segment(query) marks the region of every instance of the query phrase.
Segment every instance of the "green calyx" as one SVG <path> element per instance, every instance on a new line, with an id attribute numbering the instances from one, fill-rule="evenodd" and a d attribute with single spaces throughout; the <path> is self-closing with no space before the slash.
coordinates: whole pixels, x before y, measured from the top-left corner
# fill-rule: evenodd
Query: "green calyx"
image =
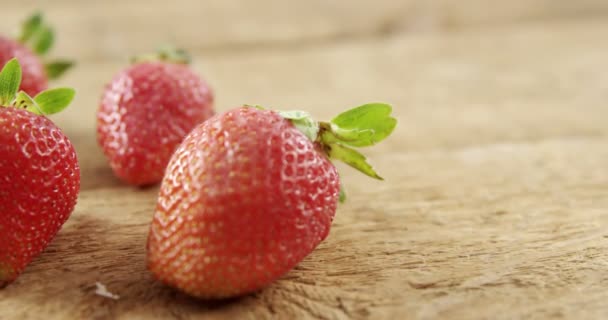
<path id="1" fill-rule="evenodd" d="M 392 107 L 384 103 L 369 103 L 341 113 L 329 122 L 316 122 L 308 113 L 301 111 L 278 111 L 281 116 L 289 120 L 312 141 L 321 145 L 323 149 L 329 158 L 339 160 L 375 179 L 384 180 L 368 162 L 366 157 L 354 148 L 371 146 L 387 138 L 393 131 L 398 121 L 391 115 Z M 345 197 L 344 188 L 340 189 L 340 202 L 344 201 Z"/>
<path id="2" fill-rule="evenodd" d="M 131 63 L 135 64 L 139 63 L 152 62 L 167 62 L 179 64 L 190 64 L 191 58 L 189 54 L 185 50 L 176 48 L 172 46 L 167 45 L 159 48 L 155 53 L 147 54 L 136 56 L 131 59 Z"/>
<path id="3" fill-rule="evenodd" d="M 12 107 L 24 109 L 36 114 L 43 115 L 48 115 L 58 113 L 67 107 L 73 99 L 75 94 L 74 90 L 70 88 L 59 88 L 46 90 L 39 93 L 33 98 L 23 91 L 18 91 L 21 81 L 21 68 L 17 59 L 13 58 L 5 64 L 0 73 L 0 107 Z"/>
<path id="4" fill-rule="evenodd" d="M 49 52 L 53 45 L 55 38 L 53 28 L 46 23 L 43 16 L 40 12 L 36 12 L 23 22 L 20 34 L 18 37 L 18 41 L 25 45 L 29 46 L 35 53 L 42 57 L 43 57 Z M 45 61 L 45 69 L 48 79 L 54 79 L 58 78 L 61 76 L 75 64 L 71 61 L 65 60 L 57 60 L 53 61 Z"/>
<path id="5" fill-rule="evenodd" d="M 280 115 L 289 120 L 301 131 L 313 141 L 320 144 L 330 158 L 336 159 L 344 162 L 352 167 L 373 178 L 383 180 L 367 161 L 366 157 L 354 148 L 371 146 L 383 140 L 390 135 L 396 126 L 397 120 L 391 116 L 392 106 L 382 103 L 369 103 L 341 113 L 329 122 L 315 122 L 308 113 L 300 111 L 291 111 L 279 112 Z"/>

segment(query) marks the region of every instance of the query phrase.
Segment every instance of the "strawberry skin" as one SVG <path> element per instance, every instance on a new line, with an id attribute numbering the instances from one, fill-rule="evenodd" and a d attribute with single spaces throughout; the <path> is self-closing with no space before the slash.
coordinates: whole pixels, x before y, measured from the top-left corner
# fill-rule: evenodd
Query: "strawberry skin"
<path id="1" fill-rule="evenodd" d="M 184 137 L 198 124 L 212 116 L 213 96 L 207 84 L 202 80 L 186 65 L 159 61 L 138 63 L 121 72 L 106 86 L 97 115 L 98 141 L 116 175 L 127 183 L 134 185 L 146 185 L 156 183 L 161 180 L 170 157 Z"/>
<path id="2" fill-rule="evenodd" d="M 187 136 L 172 157 L 161 185 L 161 189 L 148 240 L 148 267 L 158 279 L 191 295 L 203 298 L 224 298 L 248 293 L 258 290 L 286 273 L 313 251 L 316 246 L 327 237 L 337 206 L 340 184 L 337 170 L 322 151 L 290 122 L 275 112 L 244 107 L 215 116 L 197 127 Z"/>
<path id="3" fill-rule="evenodd" d="M 47 88 L 47 78 L 44 66 L 39 57 L 36 55 L 29 49 L 15 40 L 0 36 L 0 67 L 13 58 L 17 58 L 21 65 L 23 74 L 20 89 L 33 96 Z"/>
<path id="4" fill-rule="evenodd" d="M 80 186 L 80 172 L 74 147 L 62 131 L 47 118 L 24 110 L 11 107 L 0 107 L 0 176 L 3 182 L 0 186 L 0 227 L 0 287 L 7 285 L 15 279 L 33 259 L 43 251 L 69 217 L 75 206 Z"/>

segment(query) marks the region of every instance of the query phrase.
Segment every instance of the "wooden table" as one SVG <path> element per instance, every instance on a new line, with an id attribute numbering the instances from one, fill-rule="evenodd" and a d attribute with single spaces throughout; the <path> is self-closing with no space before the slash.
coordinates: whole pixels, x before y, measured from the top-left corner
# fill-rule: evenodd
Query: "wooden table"
<path id="1" fill-rule="evenodd" d="M 478 0 L 392 1 L 174 0 L 167 4 L 145 0 L 57 1 L 51 2 L 24 0 L 4 3 L 0 27 L 6 33 L 34 8 L 42 6 L 60 34 L 54 55 L 76 57 L 79 66 L 57 84 L 74 86 L 79 93 L 70 110 L 53 118 L 75 142 L 82 168 L 82 189 L 76 211 L 51 245 L 15 283 L 0 292 L 0 319 L 191 319 L 274 318 L 471 319 L 535 318 L 608 319 L 608 34 L 608 2 L 601 0 L 567 1 L 519 0 L 492 2 Z M 248 102 L 284 109 L 308 109 L 321 120 L 360 103 L 379 100 L 393 103 L 400 126 L 385 144 L 367 150 L 372 162 L 388 180 L 377 183 L 341 165 L 350 198 L 339 210 L 329 238 L 289 274 L 258 294 L 220 303 L 199 302 L 156 283 L 144 267 L 145 243 L 158 187 L 141 190 L 124 185 L 114 178 L 95 142 L 94 117 L 102 86 L 136 53 L 146 52 L 167 41 L 190 49 L 196 60 L 194 67 L 214 86 L 219 112 Z M 94 294 L 96 281 L 121 297 L 114 301 Z"/>

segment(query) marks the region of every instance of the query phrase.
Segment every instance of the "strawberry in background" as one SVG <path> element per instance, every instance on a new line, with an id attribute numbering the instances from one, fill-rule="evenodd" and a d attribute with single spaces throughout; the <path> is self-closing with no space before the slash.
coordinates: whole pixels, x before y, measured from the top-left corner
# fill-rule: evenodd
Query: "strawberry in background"
<path id="1" fill-rule="evenodd" d="M 67 88 L 52 89 L 43 91 L 32 97 L 23 91 L 18 92 L 22 75 L 20 65 L 16 59 L 12 59 L 5 65 L 0 73 L 0 178 L 2 182 L 0 186 L 0 288 L 12 283 L 31 261 L 44 250 L 70 216 L 76 204 L 80 186 L 80 171 L 74 147 L 70 141 L 64 134 L 46 115 L 52 114 L 62 111 L 70 103 L 74 96 L 74 90 Z"/>
<path id="2" fill-rule="evenodd" d="M 46 89 L 47 85 L 49 79 L 55 79 L 59 77 L 74 64 L 70 61 L 64 60 L 46 61 L 46 55 L 53 45 L 55 36 L 52 28 L 46 23 L 42 14 L 36 13 L 30 17 L 23 23 L 20 34 L 16 40 L 6 36 L 0 35 L 0 65 L 3 65 L 13 58 L 18 59 L 22 69 L 22 78 L 20 89 L 33 96 Z"/>
<path id="3" fill-rule="evenodd" d="M 105 88 L 97 115 L 97 132 L 98 142 L 107 158 L 116 176 L 131 185 L 142 186 L 158 183 L 162 179 L 166 167 L 172 154 L 184 138 L 193 128 L 213 115 L 213 94 L 207 83 L 198 76 L 189 66 L 189 58 L 183 51 L 172 49 L 163 49 L 154 54 L 139 57 L 134 60 L 132 65 L 119 72 Z"/>

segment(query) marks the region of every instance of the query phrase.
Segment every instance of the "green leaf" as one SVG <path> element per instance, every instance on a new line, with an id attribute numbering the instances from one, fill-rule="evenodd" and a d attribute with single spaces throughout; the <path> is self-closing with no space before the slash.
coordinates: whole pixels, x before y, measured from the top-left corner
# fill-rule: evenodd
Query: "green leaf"
<path id="1" fill-rule="evenodd" d="M 342 184 L 340 184 L 339 195 L 339 201 L 340 203 L 344 203 L 345 202 L 347 197 L 346 194 L 345 189 Z"/>
<path id="2" fill-rule="evenodd" d="M 185 50 L 177 48 L 171 45 L 165 45 L 157 49 L 155 53 L 144 54 L 135 56 L 130 59 L 132 64 L 139 63 L 161 61 L 169 62 L 179 64 L 191 64 L 191 57 Z"/>
<path id="3" fill-rule="evenodd" d="M 36 12 L 23 22 L 21 33 L 19 37 L 19 42 L 24 43 L 31 39 L 33 35 L 39 32 L 42 26 L 43 18 L 41 12 Z"/>
<path id="4" fill-rule="evenodd" d="M 331 121 L 331 130 L 341 143 L 356 147 L 363 147 L 372 145 L 381 141 L 391 134 L 396 126 L 397 120 L 391 116 L 392 106 L 382 103 L 371 103 L 363 105 L 340 114 Z"/>
<path id="5" fill-rule="evenodd" d="M 312 141 L 316 141 L 319 131 L 319 124 L 315 121 L 312 118 L 307 112 L 299 111 L 278 111 L 279 115 L 291 121 L 296 128 L 303 133 Z"/>
<path id="6" fill-rule="evenodd" d="M 14 99 L 21 82 L 22 71 L 19 63 L 17 59 L 13 58 L 6 63 L 0 72 L 0 105 L 5 106 L 9 105 Z"/>
<path id="7" fill-rule="evenodd" d="M 73 99 L 75 94 L 74 90 L 70 88 L 57 88 L 44 91 L 38 94 L 34 99 L 37 104 L 42 112 L 48 115 L 57 113 L 61 111 L 67 107 Z"/>
<path id="8" fill-rule="evenodd" d="M 33 98 L 29 96 L 26 92 L 22 91 L 21 91 L 16 94 L 15 102 L 12 104 L 17 108 L 21 108 L 29 111 L 35 114 L 42 115 L 43 113 L 42 111 L 38 105 L 34 100 Z"/>
<path id="9" fill-rule="evenodd" d="M 54 42 L 54 32 L 50 27 L 44 26 L 33 36 L 33 51 L 40 55 L 44 55 L 53 46 Z"/>
<path id="10" fill-rule="evenodd" d="M 177 48 L 171 45 L 164 45 L 157 50 L 157 54 L 161 61 L 167 61 L 175 63 L 190 64 L 192 59 L 188 52 L 183 49 Z"/>
<path id="11" fill-rule="evenodd" d="M 328 153 L 330 157 L 336 159 L 340 160 L 344 162 L 350 166 L 371 177 L 376 179 L 383 180 L 383 178 L 378 175 L 367 161 L 366 157 L 357 151 L 351 148 L 336 143 L 334 144 L 330 144 Z"/>
<path id="12" fill-rule="evenodd" d="M 266 110 L 265 108 L 259 105 L 254 105 L 244 104 L 244 107 L 249 108 L 254 108 L 260 110 Z"/>
<path id="13" fill-rule="evenodd" d="M 66 71 L 72 67 L 73 67 L 74 63 L 72 61 L 62 60 L 57 60 L 59 61 L 55 61 L 45 64 L 45 70 L 48 77 L 48 78 L 52 79 L 56 79 L 62 76 Z"/>

